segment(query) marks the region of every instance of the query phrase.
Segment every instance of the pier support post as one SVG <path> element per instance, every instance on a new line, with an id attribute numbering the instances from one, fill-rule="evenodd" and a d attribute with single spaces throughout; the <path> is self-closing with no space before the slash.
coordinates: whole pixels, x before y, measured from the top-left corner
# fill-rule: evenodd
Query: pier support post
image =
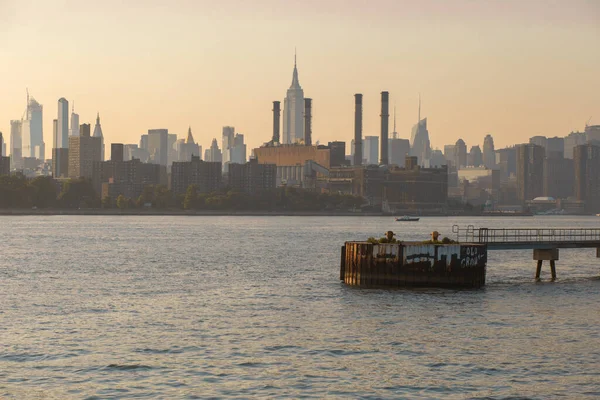
<path id="1" fill-rule="evenodd" d="M 533 249 L 533 259 L 537 261 L 536 275 L 536 279 L 539 280 L 541 273 L 541 269 L 543 261 L 550 261 L 551 274 L 553 282 L 556 278 L 556 266 L 555 261 L 559 259 L 559 249 L 555 248 L 551 249 Z"/>

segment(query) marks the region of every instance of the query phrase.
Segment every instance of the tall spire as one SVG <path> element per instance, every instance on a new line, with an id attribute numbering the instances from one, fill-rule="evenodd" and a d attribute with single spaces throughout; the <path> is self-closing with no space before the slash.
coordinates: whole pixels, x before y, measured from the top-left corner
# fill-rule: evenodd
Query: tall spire
<path id="1" fill-rule="evenodd" d="M 93 134 L 93 137 L 103 137 L 103 134 L 101 126 L 100 121 L 99 113 L 98 112 L 96 123 Z"/>
<path id="2" fill-rule="evenodd" d="M 396 105 L 394 105 L 394 112 L 393 129 L 393 138 L 395 139 L 397 138 L 396 123 Z"/>
<path id="3" fill-rule="evenodd" d="M 188 130 L 188 135 L 186 140 L 186 144 L 194 144 L 194 140 L 192 135 L 191 126 L 190 126 Z"/>
<path id="4" fill-rule="evenodd" d="M 293 78 L 292 83 L 290 88 L 301 88 L 299 83 L 297 65 L 297 57 L 296 48 L 295 50 L 294 59 L 294 63 Z"/>

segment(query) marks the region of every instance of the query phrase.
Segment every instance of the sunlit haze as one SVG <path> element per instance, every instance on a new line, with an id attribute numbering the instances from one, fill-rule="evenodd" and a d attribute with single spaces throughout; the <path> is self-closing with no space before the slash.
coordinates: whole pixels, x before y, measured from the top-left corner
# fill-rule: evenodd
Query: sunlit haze
<path id="1" fill-rule="evenodd" d="M 600 2 L 593 0 L 563 1 L 512 1 L 284 0 L 180 0 L 174 1 L 0 0 L 0 130 L 8 137 L 11 119 L 20 119 L 26 106 L 26 88 L 44 107 L 44 138 L 48 158 L 52 144 L 52 120 L 57 116 L 57 99 L 65 96 L 81 116 L 81 122 L 93 123 L 99 111 L 106 142 L 139 143 L 140 135 L 154 128 L 166 128 L 183 139 L 190 124 L 197 141 L 206 149 L 213 137 L 220 138 L 222 125 L 235 126 L 237 132 L 245 134 L 249 150 L 271 139 L 273 100 L 282 101 L 291 82 L 295 47 L 298 54 L 299 79 L 306 97 L 313 98 L 313 136 L 315 141 L 351 140 L 353 133 L 354 93 L 364 93 L 364 134 L 379 134 L 379 92 L 389 90 L 391 108 L 396 105 L 398 134 L 406 139 L 417 120 L 418 96 L 422 97 L 422 116 L 427 117 L 432 146 L 437 149 L 462 137 L 469 145 L 482 144 L 484 135 L 491 132 L 498 147 L 524 142 L 532 135 L 563 136 L 574 130 L 583 130 L 585 123 L 600 124 Z"/>

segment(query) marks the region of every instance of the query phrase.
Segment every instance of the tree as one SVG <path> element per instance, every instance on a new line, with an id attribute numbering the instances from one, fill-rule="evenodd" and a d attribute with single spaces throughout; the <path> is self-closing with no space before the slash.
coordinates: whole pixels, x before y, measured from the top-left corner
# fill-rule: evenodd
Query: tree
<path id="1" fill-rule="evenodd" d="M 194 208 L 196 208 L 197 200 L 197 186 L 195 185 L 189 185 L 187 189 L 185 197 L 183 203 L 183 208 L 187 210 Z"/>
<path id="2" fill-rule="evenodd" d="M 122 194 L 120 194 L 117 199 L 117 207 L 120 209 L 127 209 L 129 205 L 129 200 Z"/>
<path id="3" fill-rule="evenodd" d="M 87 207 L 100 207 L 101 200 L 95 192 L 92 185 L 91 181 L 87 179 L 70 179 L 64 184 L 63 189 L 59 196 L 58 200 L 63 207 L 70 208 L 77 208 L 82 206 Z"/>
<path id="4" fill-rule="evenodd" d="M 57 187 L 52 177 L 40 176 L 30 181 L 29 186 L 31 189 L 31 201 L 32 205 L 41 208 L 47 208 L 52 207 L 55 205 L 57 198 Z"/>
<path id="5" fill-rule="evenodd" d="M 102 207 L 105 208 L 112 208 L 112 198 L 109 196 L 105 196 L 102 200 Z"/>

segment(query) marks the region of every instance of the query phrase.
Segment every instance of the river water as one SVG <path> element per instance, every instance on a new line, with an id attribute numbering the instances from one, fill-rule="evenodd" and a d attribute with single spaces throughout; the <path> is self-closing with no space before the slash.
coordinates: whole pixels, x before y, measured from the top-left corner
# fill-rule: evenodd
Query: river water
<path id="1" fill-rule="evenodd" d="M 344 286 L 339 280 L 339 251 L 344 241 L 383 235 L 386 230 L 394 229 L 402 240 L 426 240 L 433 229 L 450 236 L 452 224 L 497 227 L 598 227 L 598 217 L 451 218 L 423 218 L 417 223 L 401 223 L 387 217 L 188 217 L 29 216 L 0 218 L 0 398 L 89 398 L 377 398 L 599 398 L 600 392 L 600 260 L 595 259 L 595 250 L 562 250 L 557 265 L 558 281 L 549 282 L 549 267 L 544 266 L 542 282 L 534 282 L 535 264 L 530 251 L 492 252 L 488 261 L 487 286 L 481 290 L 367 290 Z"/>

